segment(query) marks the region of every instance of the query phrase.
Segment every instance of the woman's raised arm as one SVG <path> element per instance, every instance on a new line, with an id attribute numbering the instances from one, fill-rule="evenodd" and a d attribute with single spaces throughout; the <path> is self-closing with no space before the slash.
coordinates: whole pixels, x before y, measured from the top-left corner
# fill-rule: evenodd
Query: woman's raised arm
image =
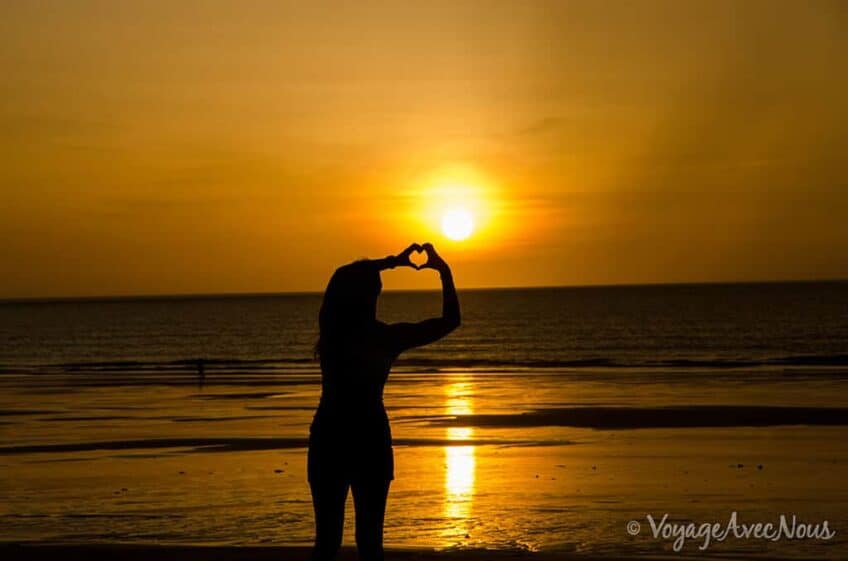
<path id="1" fill-rule="evenodd" d="M 390 269 L 401 266 L 415 267 L 410 260 L 410 255 L 414 252 L 419 252 L 423 250 L 423 247 L 416 243 L 413 243 L 398 255 L 391 255 L 381 259 L 366 260 L 366 263 L 374 267 L 379 271 Z"/>
<path id="2" fill-rule="evenodd" d="M 438 271 L 441 277 L 443 298 L 442 317 L 433 318 L 416 323 L 398 323 L 389 325 L 389 332 L 393 351 L 398 354 L 410 348 L 421 346 L 437 341 L 451 332 L 460 325 L 461 319 L 459 303 L 451 270 L 447 264 L 436 252 L 431 243 L 425 243 L 421 247 L 427 253 L 428 262 L 420 268 L 431 268 Z"/>

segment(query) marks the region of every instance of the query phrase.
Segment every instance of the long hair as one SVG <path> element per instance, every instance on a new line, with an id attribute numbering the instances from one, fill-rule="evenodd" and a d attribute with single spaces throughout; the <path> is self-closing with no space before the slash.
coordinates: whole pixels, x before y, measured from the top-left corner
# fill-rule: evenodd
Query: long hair
<path id="1" fill-rule="evenodd" d="M 343 353 L 345 348 L 364 334 L 376 318 L 377 299 L 382 288 L 379 271 L 366 260 L 362 260 L 345 265 L 337 269 L 332 276 L 325 291 L 319 314 L 319 337 L 314 349 L 315 357 L 323 360 L 331 356 L 338 356 Z"/>

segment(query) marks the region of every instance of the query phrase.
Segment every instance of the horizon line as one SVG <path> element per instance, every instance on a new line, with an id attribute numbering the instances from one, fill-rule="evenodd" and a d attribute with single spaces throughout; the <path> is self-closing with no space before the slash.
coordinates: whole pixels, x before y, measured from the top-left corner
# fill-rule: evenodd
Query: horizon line
<path id="1" fill-rule="evenodd" d="M 165 300 L 195 299 L 234 298 L 321 295 L 324 290 L 292 290 L 286 291 L 235 292 L 162 293 L 99 295 L 33 296 L 7 297 L 0 297 L 0 304 L 53 302 L 82 301 L 96 302 L 100 301 Z M 579 284 L 561 285 L 533 285 L 477 286 L 457 288 L 458 292 L 469 291 L 501 291 L 524 290 L 568 289 L 621 288 L 695 286 L 726 285 L 795 284 L 811 284 L 820 283 L 827 284 L 848 282 L 848 278 L 826 278 L 822 279 L 779 279 L 732 281 L 700 281 L 616 283 Z M 439 292 L 440 288 L 410 288 L 408 289 L 389 289 L 382 292 L 395 293 L 424 292 Z"/>

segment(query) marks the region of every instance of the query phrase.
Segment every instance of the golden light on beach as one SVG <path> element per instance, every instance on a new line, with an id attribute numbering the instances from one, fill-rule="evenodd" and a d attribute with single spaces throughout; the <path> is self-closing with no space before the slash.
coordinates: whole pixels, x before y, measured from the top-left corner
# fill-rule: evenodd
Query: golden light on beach
<path id="1" fill-rule="evenodd" d="M 454 208 L 445 212 L 442 219 L 442 230 L 445 235 L 452 240 L 459 241 L 467 239 L 473 231 L 474 223 L 471 213 L 463 208 Z"/>
<path id="2" fill-rule="evenodd" d="M 474 446 L 457 446 L 447 445 L 445 449 L 445 462 L 446 466 L 445 487 L 444 517 L 453 523 L 444 531 L 452 536 L 464 536 L 468 530 L 465 526 L 466 520 L 470 517 L 475 486 L 476 459 Z M 447 396 L 446 408 L 449 415 L 464 415 L 473 413 L 472 403 L 470 394 L 471 386 L 469 381 L 459 381 L 448 384 L 445 389 Z M 448 441 L 467 440 L 474 437 L 474 429 L 470 427 L 449 427 L 446 434 Z"/>
<path id="3" fill-rule="evenodd" d="M 449 497 L 465 503 L 469 500 L 474 488 L 475 472 L 475 463 L 474 446 L 446 446 L 447 468 L 446 489 Z M 448 429 L 448 440 L 465 440 L 473 437 L 473 428 L 466 428 L 454 427 Z"/>

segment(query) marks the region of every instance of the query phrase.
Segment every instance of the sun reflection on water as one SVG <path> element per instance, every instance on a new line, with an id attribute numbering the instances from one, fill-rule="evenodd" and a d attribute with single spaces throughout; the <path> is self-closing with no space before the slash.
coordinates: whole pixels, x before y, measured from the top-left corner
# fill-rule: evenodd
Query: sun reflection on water
<path id="1" fill-rule="evenodd" d="M 447 524 L 443 536 L 451 541 L 464 538 L 470 532 L 470 521 L 475 484 L 475 446 L 449 445 L 444 447 L 446 468 L 445 481 L 445 497 L 443 514 Z M 446 385 L 446 412 L 450 415 L 464 415 L 473 413 L 470 382 L 466 381 L 458 381 Z M 473 438 L 475 429 L 469 427 L 449 427 L 446 436 L 448 441 L 461 441 Z"/>

